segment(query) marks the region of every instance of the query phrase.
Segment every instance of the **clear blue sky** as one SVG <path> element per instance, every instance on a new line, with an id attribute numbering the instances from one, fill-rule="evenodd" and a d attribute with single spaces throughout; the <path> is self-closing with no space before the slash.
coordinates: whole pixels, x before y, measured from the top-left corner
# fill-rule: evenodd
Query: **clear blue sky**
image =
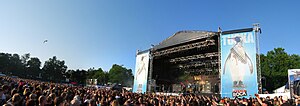
<path id="1" fill-rule="evenodd" d="M 288 53 L 300 54 L 299 46 L 300 16 L 300 1 L 279 2 L 277 1 L 245 0 L 237 0 L 231 1 L 213 0 L 203 1 L 197 0 L 193 1 L 179 0 L 147 0 L 99 0 L 95 1 L 83 0 L 29 0 L 21 1 L 9 0 L 0 2 L 0 52 L 21 54 L 30 53 L 34 57 L 39 57 L 43 62 L 53 56 L 57 56 L 58 59 L 65 60 L 69 69 L 87 69 L 93 67 L 97 68 L 101 67 L 105 70 L 109 70 L 112 64 L 121 64 L 134 70 L 135 66 L 135 54 L 137 49 L 144 50 L 150 48 L 150 44 L 157 44 L 170 36 L 176 32 L 182 30 L 201 30 L 216 31 L 219 26 L 224 30 L 228 30 L 251 27 L 253 23 L 260 23 L 262 28 L 262 33 L 260 39 L 260 43 L 261 52 L 264 53 L 276 47 L 284 47 Z M 48 39 L 48 43 L 42 44 L 44 39 Z"/>

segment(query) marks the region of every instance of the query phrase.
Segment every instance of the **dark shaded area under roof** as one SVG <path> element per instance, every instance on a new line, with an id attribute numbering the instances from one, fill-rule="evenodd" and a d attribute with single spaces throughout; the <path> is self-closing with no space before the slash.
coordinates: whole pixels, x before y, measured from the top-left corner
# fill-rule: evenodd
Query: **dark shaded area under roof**
<path id="1" fill-rule="evenodd" d="M 176 33 L 163 41 L 157 45 L 156 45 L 152 48 L 155 50 L 162 49 L 168 47 L 173 46 L 184 43 L 196 40 L 205 38 L 209 38 L 210 37 L 218 34 L 217 32 L 205 31 L 180 31 Z"/>

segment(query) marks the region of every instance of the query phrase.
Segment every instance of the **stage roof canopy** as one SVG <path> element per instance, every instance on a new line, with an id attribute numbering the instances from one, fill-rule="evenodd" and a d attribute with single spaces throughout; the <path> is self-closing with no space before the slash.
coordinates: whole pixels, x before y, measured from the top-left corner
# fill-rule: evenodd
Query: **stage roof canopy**
<path id="1" fill-rule="evenodd" d="M 185 43 L 196 40 L 206 38 L 208 38 L 217 34 L 217 32 L 203 31 L 180 31 L 176 33 L 163 41 L 157 45 L 154 46 L 153 49 L 156 50 L 168 47 L 173 46 L 180 44 Z"/>

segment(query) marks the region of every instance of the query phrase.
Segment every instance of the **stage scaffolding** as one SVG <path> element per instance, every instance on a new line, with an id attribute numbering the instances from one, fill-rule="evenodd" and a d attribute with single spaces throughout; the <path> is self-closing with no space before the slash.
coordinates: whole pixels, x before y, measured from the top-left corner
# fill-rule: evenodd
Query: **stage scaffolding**
<path id="1" fill-rule="evenodd" d="M 152 87 L 152 91 L 165 92 L 175 92 L 183 89 L 183 86 L 187 86 L 185 91 L 195 92 L 202 93 L 212 93 L 217 91 L 213 89 L 220 89 L 218 88 L 213 88 L 219 83 L 218 70 L 219 63 L 218 38 L 218 33 L 201 31 L 182 31 L 175 34 L 157 46 L 155 46 L 151 49 L 152 61 L 150 59 L 150 70 L 152 78 L 151 82 L 155 81 L 157 89 Z M 183 40 L 179 38 L 183 36 L 190 37 Z M 214 87 L 207 89 L 208 85 Z M 175 42 L 168 42 L 172 40 Z"/>
<path id="2" fill-rule="evenodd" d="M 150 49 L 150 57 L 148 79 L 148 84 L 147 91 L 152 92 L 184 92 L 182 87 L 186 87 L 185 91 L 197 93 L 211 93 L 216 94 L 220 92 L 220 57 L 220 34 L 231 33 L 241 32 L 245 31 L 254 30 L 256 35 L 257 51 L 257 58 L 258 84 L 261 89 L 261 76 L 259 50 L 259 36 L 260 28 L 258 24 L 255 24 L 253 28 L 249 28 L 238 30 L 227 31 L 223 32 L 220 29 L 218 32 L 202 31 L 180 31 L 176 33 L 172 36 L 163 41 L 159 44 L 154 46 L 154 44 Z M 191 89 L 186 88 L 190 87 Z"/>

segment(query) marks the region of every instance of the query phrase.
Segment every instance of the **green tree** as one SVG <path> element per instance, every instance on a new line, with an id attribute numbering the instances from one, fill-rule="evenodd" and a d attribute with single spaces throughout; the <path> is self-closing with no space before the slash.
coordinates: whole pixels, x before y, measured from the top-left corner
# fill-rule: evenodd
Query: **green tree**
<path id="1" fill-rule="evenodd" d="M 68 82 L 75 82 L 73 81 L 77 82 L 73 79 L 75 79 L 73 74 L 74 74 L 75 71 L 73 70 L 67 70 L 66 74 L 65 72 L 65 77 L 69 79 L 70 81 Z"/>
<path id="2" fill-rule="evenodd" d="M 30 58 L 30 53 L 27 53 L 23 55 L 22 54 L 21 61 L 25 67 Z"/>
<path id="3" fill-rule="evenodd" d="M 53 56 L 53 57 L 46 61 L 42 69 L 43 72 L 43 76 L 42 74 L 43 79 L 59 82 L 60 82 L 65 80 L 64 76 L 66 72 L 67 68 L 67 66 L 66 66 L 64 61 L 58 60 L 56 56 Z"/>
<path id="4" fill-rule="evenodd" d="M 32 57 L 34 58 L 30 58 L 30 60 L 28 60 L 26 67 L 27 69 L 26 70 L 30 76 L 30 78 L 35 78 L 33 79 L 38 78 L 39 78 L 41 73 L 41 68 L 40 70 L 41 65 L 41 61 L 36 57 Z"/>
<path id="5" fill-rule="evenodd" d="M 9 74 L 7 68 L 9 65 L 9 60 L 10 62 L 9 58 L 10 58 L 9 54 L 5 53 L 0 53 L 0 71 L 5 74 Z"/>
<path id="6" fill-rule="evenodd" d="M 132 70 L 130 69 L 126 69 L 125 67 L 115 64 L 114 64 L 111 69 L 110 68 L 108 75 L 109 73 L 108 77 L 109 75 L 109 81 L 113 83 L 119 83 L 125 86 L 132 86 L 133 79 Z"/>
<path id="7" fill-rule="evenodd" d="M 97 72 L 93 75 L 93 79 L 97 79 L 98 83 L 99 84 L 103 85 L 108 83 L 108 72 L 103 71 L 101 68 L 97 68 L 99 69 L 95 71 Z"/>
<path id="8" fill-rule="evenodd" d="M 21 56 L 21 57 L 17 54 L 12 54 L 12 55 L 8 53 L 0 53 L 0 64 L 1 64 L 0 68 L 1 72 L 2 72 L 8 75 L 13 75 L 18 76 L 22 78 L 30 78 L 27 76 L 32 76 L 33 72 L 29 72 L 30 69 L 28 69 L 28 64 L 27 64 L 30 58 L 30 54 L 28 53 Z M 39 58 L 34 58 L 37 59 Z"/>
<path id="9" fill-rule="evenodd" d="M 87 79 L 94 79 L 94 77 L 92 77 L 96 74 L 97 70 L 93 68 L 91 68 L 87 70 L 87 77 L 86 75 Z"/>
<path id="10" fill-rule="evenodd" d="M 264 81 L 265 80 L 267 82 L 263 83 L 263 87 L 267 89 L 269 91 L 273 91 L 273 90 L 286 84 L 288 80 L 288 69 L 300 68 L 300 56 L 295 54 L 289 55 L 289 54 L 285 52 L 283 48 L 275 48 L 274 50 L 267 52 L 267 54 L 266 55 L 262 54 L 260 55 L 262 75 Z"/>
<path id="11" fill-rule="evenodd" d="M 9 65 L 8 67 L 10 72 L 14 74 L 15 75 L 20 76 L 24 76 L 23 72 L 24 74 L 24 68 L 25 68 L 23 64 L 21 63 L 20 56 L 18 54 L 14 54 L 12 55 L 8 55 L 10 56 L 9 61 Z"/>
<path id="12" fill-rule="evenodd" d="M 74 81 L 80 84 L 85 84 L 85 82 L 87 78 L 86 75 L 87 77 L 87 71 L 83 70 L 81 70 L 77 69 L 76 71 L 72 70 L 70 70 L 66 73 L 70 73 L 70 80 L 73 82 Z"/>

